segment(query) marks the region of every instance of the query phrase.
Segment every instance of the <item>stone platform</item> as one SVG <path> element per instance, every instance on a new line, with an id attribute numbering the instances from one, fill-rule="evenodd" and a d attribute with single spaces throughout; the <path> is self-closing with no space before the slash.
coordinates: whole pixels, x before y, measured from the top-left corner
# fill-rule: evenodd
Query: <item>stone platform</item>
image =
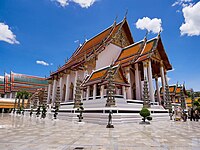
<path id="1" fill-rule="evenodd" d="M 141 117 L 139 113 L 143 106 L 143 101 L 139 100 L 126 100 L 122 98 L 116 98 L 116 106 L 114 107 L 105 107 L 106 103 L 106 98 L 102 98 L 104 99 L 100 99 L 85 101 L 83 101 L 83 105 L 84 109 L 83 116 L 85 122 L 95 123 L 100 124 L 107 124 L 108 118 L 108 114 L 111 110 L 112 112 L 112 119 L 113 123 L 117 124 L 130 123 L 141 121 Z M 74 104 L 73 102 L 70 102 L 66 103 L 61 103 L 61 106 L 60 106 L 58 118 L 60 119 L 72 121 L 77 119 L 77 115 L 79 114 L 77 110 L 73 108 Z M 163 108 L 162 106 L 158 105 L 158 103 L 153 103 L 149 109 L 153 118 L 153 121 L 165 120 L 169 118 L 169 116 L 168 111 Z M 52 109 L 52 115 L 53 113 L 54 109 L 53 111 Z"/>

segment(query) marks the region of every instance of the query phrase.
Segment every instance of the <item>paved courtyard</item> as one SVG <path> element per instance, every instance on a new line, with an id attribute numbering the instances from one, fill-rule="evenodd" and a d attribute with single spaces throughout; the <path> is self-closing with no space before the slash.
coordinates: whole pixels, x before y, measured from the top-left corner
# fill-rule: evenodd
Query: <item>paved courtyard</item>
<path id="1" fill-rule="evenodd" d="M 149 150 L 162 149 L 166 150 L 170 149 L 183 150 L 200 150 L 200 122 L 180 122 L 168 121 L 152 122 L 151 125 L 140 125 L 137 123 L 131 123 L 127 124 L 115 125 L 115 129 L 109 129 L 105 128 L 105 125 L 100 125 L 88 123 L 83 124 L 79 124 L 75 122 L 69 122 L 65 120 L 58 120 L 56 121 L 48 119 L 43 120 L 33 117 L 32 118 L 25 116 L 15 116 L 7 114 L 0 114 L 0 150 L 81 150 L 79 149 L 88 150 L 145 150 L 145 149 Z"/>

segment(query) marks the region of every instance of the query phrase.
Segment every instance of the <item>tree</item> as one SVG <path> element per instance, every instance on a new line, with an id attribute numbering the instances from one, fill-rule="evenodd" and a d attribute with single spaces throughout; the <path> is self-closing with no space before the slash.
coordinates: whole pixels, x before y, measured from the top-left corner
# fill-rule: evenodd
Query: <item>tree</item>
<path id="1" fill-rule="evenodd" d="M 146 108 L 144 106 L 140 112 L 140 114 L 143 118 L 142 119 L 144 123 L 146 119 L 148 119 L 146 118 L 150 116 L 150 111 Z"/>
<path id="2" fill-rule="evenodd" d="M 16 112 L 20 114 L 22 110 L 22 114 L 24 111 L 24 100 L 29 98 L 29 94 L 30 95 L 27 91 L 21 90 L 23 91 L 18 91 L 16 97 L 16 102 L 18 98 L 18 104 L 17 109 L 19 110 Z M 22 98 L 22 103 L 21 101 Z"/>
<path id="3" fill-rule="evenodd" d="M 198 101 L 194 101 L 193 105 L 198 107 L 199 105 L 200 107 L 200 105 Z"/>

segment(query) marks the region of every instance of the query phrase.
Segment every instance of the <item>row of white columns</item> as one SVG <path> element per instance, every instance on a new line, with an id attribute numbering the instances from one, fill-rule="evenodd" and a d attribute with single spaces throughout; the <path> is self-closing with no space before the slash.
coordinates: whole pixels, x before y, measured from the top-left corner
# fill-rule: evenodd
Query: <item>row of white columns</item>
<path id="1" fill-rule="evenodd" d="M 93 87 L 93 94 L 92 98 L 95 99 L 96 99 L 97 93 L 97 84 L 94 84 Z M 100 95 L 101 99 L 104 98 L 104 93 L 105 85 L 101 85 L 100 90 Z M 87 86 L 86 93 L 86 100 L 89 100 L 90 94 L 90 86 Z M 127 94 L 125 86 L 122 86 L 122 93 L 125 100 L 126 98 L 126 92 Z"/>
<path id="2" fill-rule="evenodd" d="M 52 86 L 50 83 L 48 86 L 48 92 L 47 103 L 50 103 L 50 99 L 52 98 L 52 102 L 53 104 L 55 101 L 56 91 L 57 85 L 57 81 L 55 78 L 53 81 L 52 95 L 52 97 L 51 96 L 51 86 Z M 66 84 L 65 82 L 66 87 L 65 96 L 65 101 L 68 101 L 69 99 L 70 89 L 69 91 L 70 83 L 70 74 L 67 74 L 66 79 Z M 62 86 L 63 80 L 63 76 L 61 76 L 59 80 L 60 92 L 60 97 L 62 98 L 63 93 Z M 78 76 L 78 71 L 75 71 L 75 75 L 74 86 L 74 92 L 72 93 L 75 93 L 76 88 L 76 84 Z"/>
<path id="3" fill-rule="evenodd" d="M 154 91 L 153 84 L 151 60 L 143 62 L 143 66 L 144 78 L 145 79 L 148 81 L 149 87 L 149 92 L 150 100 L 153 102 L 155 102 Z M 143 91 L 143 87 L 141 81 L 141 73 L 140 73 L 138 64 L 135 64 L 135 77 L 136 95 L 136 99 L 140 100 L 141 99 L 143 94 L 142 91 Z M 129 67 L 126 71 L 126 75 L 127 79 L 130 84 L 130 87 L 126 89 L 124 85 L 122 88 L 123 97 L 126 99 L 132 99 L 132 84 L 130 72 L 130 68 Z M 164 72 L 164 68 L 162 62 L 160 68 L 162 85 L 164 92 L 165 90 L 165 86 L 167 82 L 167 77 Z M 69 95 L 70 89 L 69 91 L 70 81 L 70 74 L 67 74 L 66 81 L 65 101 L 69 100 Z M 56 94 L 56 88 L 57 82 L 55 78 L 53 81 L 52 101 L 54 103 L 55 98 Z M 159 79 L 155 78 L 156 84 L 157 94 L 159 102 L 160 102 L 160 96 L 159 89 L 158 80 Z M 95 83 L 93 86 L 93 99 L 97 98 L 96 97 L 97 90 L 97 86 Z M 76 87 L 76 83 L 78 76 L 78 71 L 75 71 L 74 91 L 73 93 L 75 93 Z M 51 90 L 51 84 L 49 84 L 48 89 L 48 103 L 50 102 Z M 90 86 L 87 86 L 86 95 L 86 100 L 89 100 L 90 90 Z M 100 95 L 102 99 L 104 95 L 104 85 L 101 85 Z M 59 86 L 62 87 L 63 77 L 60 77 L 59 84 Z M 60 90 L 61 95 L 63 95 L 63 91 L 62 88 L 60 88 L 61 92 Z M 165 94 L 163 94 L 163 99 L 165 99 Z"/>
<path id="4" fill-rule="evenodd" d="M 153 84 L 152 69 L 151 60 L 147 60 L 149 61 L 144 61 L 143 64 L 144 79 L 146 79 L 148 83 L 149 88 L 149 92 L 150 100 L 153 102 L 155 102 L 154 89 Z M 136 99 L 140 100 L 141 98 L 142 100 L 143 90 L 143 82 L 141 80 L 141 72 L 140 74 L 138 63 L 136 63 L 135 66 L 135 77 L 136 95 Z M 127 91 L 127 97 L 128 99 L 132 99 L 132 87 L 130 72 L 130 68 L 127 68 L 126 71 L 126 77 L 130 85 L 130 86 Z M 163 89 L 165 92 L 165 86 L 167 83 L 167 77 L 164 71 L 163 63 L 161 61 L 161 66 L 160 68 L 162 84 Z M 155 78 L 157 93 L 157 98 L 160 103 L 160 95 L 159 90 L 158 79 L 157 77 Z M 165 94 L 163 94 L 163 99 L 165 99 Z"/>

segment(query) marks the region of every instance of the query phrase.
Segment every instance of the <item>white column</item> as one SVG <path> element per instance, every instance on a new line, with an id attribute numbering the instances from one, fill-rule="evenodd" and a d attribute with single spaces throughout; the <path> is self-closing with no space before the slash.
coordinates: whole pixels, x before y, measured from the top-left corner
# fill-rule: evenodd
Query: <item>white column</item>
<path id="1" fill-rule="evenodd" d="M 167 72 L 165 72 L 165 73 L 165 81 L 166 85 L 170 86 L 169 85 L 168 83 Z"/>
<path id="2" fill-rule="evenodd" d="M 12 97 L 12 91 L 10 94 L 10 100 Z"/>
<path id="3" fill-rule="evenodd" d="M 141 77 L 141 71 L 139 71 L 139 80 L 140 92 L 140 99 L 142 99 L 143 93 L 143 87 Z"/>
<path id="4" fill-rule="evenodd" d="M 75 71 L 75 76 L 74 85 L 73 98 L 74 100 L 76 88 L 76 84 L 78 76 L 78 71 Z"/>
<path id="5" fill-rule="evenodd" d="M 158 77 L 156 75 L 155 80 L 156 84 L 157 98 L 157 99 L 159 103 L 160 104 L 161 104 L 160 95 L 160 90 L 158 82 Z"/>
<path id="6" fill-rule="evenodd" d="M 62 103 L 62 97 L 63 93 L 62 86 L 63 77 L 60 77 L 59 83 L 60 89 L 60 97 Z"/>
<path id="7" fill-rule="evenodd" d="M 66 83 L 66 89 L 65 93 L 66 91 L 65 96 L 65 101 L 66 103 L 69 99 L 69 95 L 70 91 L 69 87 L 70 85 L 69 81 L 70 77 L 70 74 L 67 74 Z"/>
<path id="8" fill-rule="evenodd" d="M 163 95 L 163 102 L 165 99 L 165 79 L 164 72 L 163 63 L 161 61 L 160 73 L 161 71 L 161 79 L 162 83 Z"/>
<path id="9" fill-rule="evenodd" d="M 126 87 L 124 86 L 122 86 L 122 91 L 124 99 L 128 98 L 126 96 Z"/>
<path id="10" fill-rule="evenodd" d="M 130 68 L 127 68 L 126 73 L 126 77 L 130 86 L 131 87 L 128 87 L 127 93 L 127 97 L 128 99 L 132 99 L 132 84 L 130 74 Z"/>
<path id="11" fill-rule="evenodd" d="M 149 60 L 148 64 L 149 62 L 148 67 L 148 74 L 149 82 L 149 86 L 150 100 L 153 102 L 155 102 L 154 91 L 152 77 L 152 71 L 151 60 Z"/>
<path id="12" fill-rule="evenodd" d="M 50 102 L 50 96 L 51 88 L 51 84 L 49 82 L 48 89 L 48 93 L 47 100 L 47 104 L 51 103 Z"/>
<path id="13" fill-rule="evenodd" d="M 89 100 L 90 90 L 90 86 L 87 86 L 86 99 L 87 100 Z"/>
<path id="14" fill-rule="evenodd" d="M 138 100 L 142 99 L 141 98 L 140 92 L 141 94 L 140 89 L 140 81 L 139 74 L 138 63 L 136 63 L 135 66 L 135 78 L 136 92 L 136 99 Z"/>
<path id="15" fill-rule="evenodd" d="M 101 85 L 101 89 L 100 96 L 101 94 L 101 99 L 104 98 L 104 85 Z"/>
<path id="16" fill-rule="evenodd" d="M 144 81 L 146 79 L 148 81 L 147 66 L 147 62 L 143 62 L 143 66 L 144 76 Z"/>
<path id="17" fill-rule="evenodd" d="M 53 84 L 52 99 L 52 103 L 54 103 L 55 99 L 56 91 L 56 81 L 57 83 L 56 79 L 54 79 Z"/>
<path id="18" fill-rule="evenodd" d="M 94 84 L 93 87 L 93 100 L 97 99 L 96 98 L 96 96 L 97 84 Z"/>

